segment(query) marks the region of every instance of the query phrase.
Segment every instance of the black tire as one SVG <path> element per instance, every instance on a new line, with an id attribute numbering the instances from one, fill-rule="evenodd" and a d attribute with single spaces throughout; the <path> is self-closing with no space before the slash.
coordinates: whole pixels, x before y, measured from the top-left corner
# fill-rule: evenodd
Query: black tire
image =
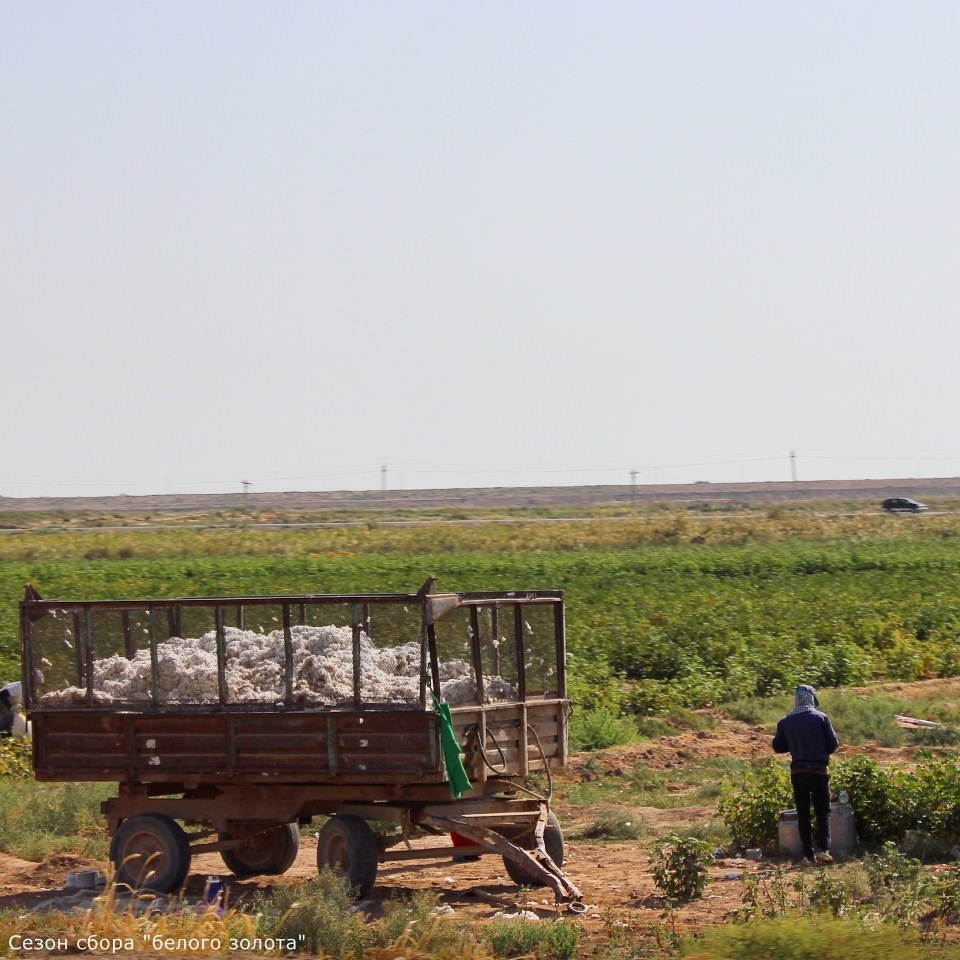
<path id="1" fill-rule="evenodd" d="M 318 837 L 317 854 L 318 871 L 328 868 L 346 877 L 358 896 L 365 897 L 375 885 L 378 866 L 378 853 L 375 835 L 365 820 L 353 815 L 337 815 L 328 820 Z"/>
<path id="2" fill-rule="evenodd" d="M 116 882 L 135 890 L 147 890 L 159 893 L 166 893 L 179 890 L 184 884 L 190 869 L 191 856 L 188 838 L 181 826 L 169 817 L 159 814 L 139 814 L 123 822 L 111 841 L 109 855 L 115 869 Z"/>
<path id="3" fill-rule="evenodd" d="M 544 847 L 551 860 L 561 869 L 564 863 L 564 841 L 560 821 L 551 810 L 548 817 L 548 822 L 544 832 Z M 521 886 L 534 886 L 539 887 L 544 885 L 542 881 L 527 870 L 524 866 L 504 857 L 504 865 L 511 880 Z M 508 837 L 514 844 L 528 850 L 535 849 L 535 841 L 533 831 L 520 838 Z"/>
<path id="4" fill-rule="evenodd" d="M 268 831 L 257 834 L 244 846 L 222 851 L 221 856 L 228 869 L 238 877 L 248 877 L 262 875 L 268 876 L 284 874 L 292 865 L 298 854 L 300 842 L 300 833 L 297 824 L 281 824 Z M 232 839 L 229 834 L 220 834 L 220 840 Z"/>

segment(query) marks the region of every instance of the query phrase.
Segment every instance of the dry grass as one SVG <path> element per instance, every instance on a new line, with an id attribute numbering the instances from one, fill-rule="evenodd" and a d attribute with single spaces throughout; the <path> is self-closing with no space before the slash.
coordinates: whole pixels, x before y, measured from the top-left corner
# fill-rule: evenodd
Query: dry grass
<path id="1" fill-rule="evenodd" d="M 383 918 L 373 921 L 355 910 L 347 887 L 340 878 L 326 872 L 312 881 L 280 888 L 245 905 L 221 910 L 204 903 L 176 902 L 148 895 L 130 898 L 125 888 L 110 883 L 89 909 L 64 912 L 55 909 L 27 915 L 12 912 L 0 913 L 0 943 L 9 946 L 12 937 L 65 940 L 71 950 L 78 950 L 78 942 L 90 939 L 115 946 L 105 952 L 128 956 L 158 953 L 173 957 L 244 955 L 249 947 L 258 956 L 284 955 L 292 952 L 336 960 L 446 960 L 463 957 L 469 960 L 490 960 L 490 950 L 474 933 L 434 912 L 435 899 L 425 894 L 408 901 L 388 901 Z M 273 950 L 255 949 L 255 943 L 269 943 Z"/>
<path id="2" fill-rule="evenodd" d="M 54 910 L 23 916 L 16 913 L 0 913 L 0 943 L 9 944 L 12 936 L 64 939 L 74 948 L 79 940 L 92 937 L 98 940 L 118 941 L 128 946 L 134 944 L 133 955 L 153 952 L 152 945 L 155 938 L 189 942 L 195 940 L 207 944 L 206 948 L 178 950 L 176 955 L 193 956 L 223 955 L 229 953 L 230 939 L 252 938 L 258 935 L 258 917 L 235 909 L 228 909 L 219 917 L 216 907 L 184 903 L 170 910 L 148 909 L 154 897 L 130 900 L 120 895 L 116 887 L 110 882 L 102 895 L 97 898 L 90 909 L 66 913 Z M 219 941 L 222 947 L 218 951 L 209 947 L 210 941 Z M 129 949 L 118 952 L 132 954 Z"/>

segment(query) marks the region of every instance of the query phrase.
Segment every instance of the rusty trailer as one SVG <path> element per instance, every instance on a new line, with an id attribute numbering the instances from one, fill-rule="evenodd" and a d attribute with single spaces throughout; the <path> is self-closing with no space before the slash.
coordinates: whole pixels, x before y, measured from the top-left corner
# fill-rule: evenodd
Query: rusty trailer
<path id="1" fill-rule="evenodd" d="M 116 781 L 119 791 L 102 805 L 111 836 L 111 857 L 119 882 L 164 893 L 181 888 L 195 853 L 219 851 L 228 869 L 240 876 L 281 874 L 298 856 L 299 826 L 326 815 L 318 842 L 318 866 L 343 872 L 362 896 L 370 891 L 380 862 L 497 854 L 516 883 L 550 886 L 561 902 L 579 901 L 580 893 L 563 871 L 563 832 L 550 807 L 549 790 L 539 794 L 527 781 L 532 773 L 546 780 L 566 762 L 569 703 L 566 692 L 563 592 L 555 591 L 437 593 L 432 577 L 418 593 L 199 598 L 95 601 L 46 600 L 29 584 L 20 607 L 24 706 L 32 723 L 34 772 L 39 781 Z M 412 847 L 410 838 L 434 834 L 436 845 Z M 392 824 L 393 830 L 374 832 L 369 823 Z M 461 764 L 465 782 L 447 768 Z"/>

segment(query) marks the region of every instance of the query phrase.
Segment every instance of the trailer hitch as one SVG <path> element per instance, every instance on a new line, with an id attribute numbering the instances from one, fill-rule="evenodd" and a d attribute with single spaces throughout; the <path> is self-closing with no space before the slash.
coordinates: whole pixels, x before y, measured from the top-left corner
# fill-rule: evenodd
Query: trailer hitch
<path id="1" fill-rule="evenodd" d="M 422 813 L 418 819 L 423 823 L 440 828 L 446 832 L 457 833 L 479 845 L 499 854 L 521 866 L 554 891 L 557 903 L 573 904 L 582 900 L 581 892 L 548 855 L 543 845 L 543 829 L 546 823 L 546 808 L 544 807 L 535 832 L 537 844 L 536 849 L 528 851 L 518 846 L 493 830 L 473 822 L 468 818 L 453 816 L 440 816 Z"/>

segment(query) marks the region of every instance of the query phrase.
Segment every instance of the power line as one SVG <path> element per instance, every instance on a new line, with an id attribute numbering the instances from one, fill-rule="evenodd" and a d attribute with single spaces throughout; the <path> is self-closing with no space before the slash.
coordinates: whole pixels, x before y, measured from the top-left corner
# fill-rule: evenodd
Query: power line
<path id="1" fill-rule="evenodd" d="M 488 464 L 442 466 L 438 465 L 394 464 L 393 469 L 409 476 L 537 477 L 571 477 L 591 474 L 598 478 L 626 473 L 630 476 L 631 487 L 636 486 L 639 470 L 623 465 L 607 466 L 608 460 L 591 466 L 554 461 L 550 463 L 492 466 Z M 58 489 L 154 484 L 168 488 L 171 484 L 194 487 L 213 486 L 226 487 L 237 482 L 232 477 L 207 474 L 185 474 L 175 477 L 160 475 L 53 478 L 31 475 L 0 479 L 0 484 L 7 488 L 34 486 Z M 768 455 L 694 459 L 662 458 L 645 462 L 642 469 L 652 472 L 656 484 L 689 482 L 689 478 L 679 472 L 708 467 L 782 462 L 782 453 Z M 249 471 L 254 479 L 241 482 L 260 486 L 335 478 L 366 477 L 373 488 L 377 465 L 371 464 L 366 466 L 339 467 L 306 471 Z M 864 455 L 821 453 L 803 453 L 806 464 L 818 461 L 902 462 L 953 464 L 960 462 L 960 456 L 923 454 L 903 455 Z M 792 481 L 797 482 L 797 452 L 790 450 Z M 380 464 L 381 493 L 386 491 L 386 464 Z"/>

